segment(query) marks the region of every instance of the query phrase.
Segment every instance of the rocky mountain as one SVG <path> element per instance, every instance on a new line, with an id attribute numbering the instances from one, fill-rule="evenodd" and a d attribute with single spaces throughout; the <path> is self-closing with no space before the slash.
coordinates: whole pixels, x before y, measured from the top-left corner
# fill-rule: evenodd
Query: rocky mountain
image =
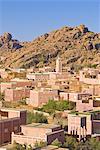
<path id="1" fill-rule="evenodd" d="M 2 36 L 0 38 L 0 50 L 1 62 L 0 60 L 1 67 L 23 67 L 27 68 L 33 66 L 37 67 L 41 67 L 44 65 L 54 66 L 55 64 L 55 60 L 58 54 L 62 59 L 63 65 L 64 67 L 69 66 L 77 70 L 83 67 L 89 66 L 90 67 L 95 67 L 99 68 L 100 66 L 100 33 L 96 33 L 89 31 L 89 29 L 84 25 L 79 25 L 81 26 L 73 27 L 68 27 L 66 26 L 62 28 L 43 35 L 30 42 L 25 42 L 21 43 L 16 40 L 13 40 L 11 35 L 10 33 L 6 33 Z"/>
<path id="2" fill-rule="evenodd" d="M 22 46 L 18 40 L 12 39 L 12 35 L 11 34 L 6 32 L 5 34 L 4 32 L 4 35 L 0 37 L 0 47 L 2 50 L 4 49 L 8 50 L 7 49 L 9 50 L 10 49 L 16 49 L 14 50 L 21 48 Z"/>

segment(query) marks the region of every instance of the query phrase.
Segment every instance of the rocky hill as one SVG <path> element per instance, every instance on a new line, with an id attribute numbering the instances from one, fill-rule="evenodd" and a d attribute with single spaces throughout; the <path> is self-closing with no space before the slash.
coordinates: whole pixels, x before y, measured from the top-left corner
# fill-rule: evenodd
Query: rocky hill
<path id="1" fill-rule="evenodd" d="M 0 36 L 0 46 L 1 50 L 3 50 L 16 49 L 14 50 L 21 48 L 22 46 L 18 40 L 12 39 L 12 35 L 9 33 L 4 33 L 4 35 L 2 36 Z"/>
<path id="2" fill-rule="evenodd" d="M 68 66 L 72 67 L 77 70 L 83 67 L 89 66 L 90 67 L 95 67 L 99 68 L 100 66 L 100 33 L 96 33 L 89 31 L 87 27 L 86 28 L 84 24 L 76 27 L 68 27 L 66 26 L 62 28 L 43 35 L 30 42 L 25 42 L 21 43 L 16 40 L 13 40 L 11 35 L 10 33 L 6 33 L 2 36 L 0 38 L 0 63 L 1 67 L 23 67 L 27 68 L 33 66 L 38 67 L 42 67 L 43 65 L 47 65 L 54 66 L 55 64 L 55 60 L 58 54 L 59 54 L 62 59 L 63 65 L 64 66 Z"/>

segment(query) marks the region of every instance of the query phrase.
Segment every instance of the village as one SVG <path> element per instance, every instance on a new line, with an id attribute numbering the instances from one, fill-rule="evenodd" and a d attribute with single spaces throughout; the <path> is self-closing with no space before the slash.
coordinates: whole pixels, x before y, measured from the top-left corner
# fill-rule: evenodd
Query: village
<path id="1" fill-rule="evenodd" d="M 56 150 L 56 149 L 60 150 L 69 149 L 69 147 L 59 146 L 64 145 L 66 136 L 75 138 L 78 142 L 83 141 L 87 141 L 87 139 L 94 138 L 98 141 L 100 141 L 100 70 L 93 68 L 82 68 L 79 72 L 75 72 L 70 68 L 66 67 L 66 68 L 63 67 L 61 59 L 59 55 L 56 60 L 56 64 L 54 67 L 54 69 L 48 66 L 44 66 L 43 68 L 36 68 L 32 67 L 28 69 L 19 68 L 15 69 L 9 68 L 4 69 L 0 68 L 0 131 L 0 147 L 5 149 L 9 144 L 13 146 L 15 144 L 30 146 L 30 149 L 35 149 L 39 148 L 42 150 Z M 32 120 L 32 114 L 35 119 Z M 41 117 L 45 119 L 37 119 Z"/>

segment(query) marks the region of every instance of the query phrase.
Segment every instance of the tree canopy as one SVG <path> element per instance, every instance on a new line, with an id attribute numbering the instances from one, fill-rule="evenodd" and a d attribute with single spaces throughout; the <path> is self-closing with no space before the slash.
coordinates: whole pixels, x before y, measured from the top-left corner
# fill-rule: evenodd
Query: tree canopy
<path id="1" fill-rule="evenodd" d="M 27 117 L 27 123 L 33 123 L 31 122 L 40 123 L 48 123 L 48 121 L 46 117 L 47 116 L 45 116 L 41 113 L 42 114 L 38 113 L 28 112 Z"/>
<path id="2" fill-rule="evenodd" d="M 49 100 L 47 104 L 43 105 L 43 107 L 38 110 L 41 110 L 51 114 L 55 112 L 56 109 L 58 111 L 71 110 L 75 108 L 75 104 L 76 103 L 65 100 L 56 101 L 52 100 Z"/>

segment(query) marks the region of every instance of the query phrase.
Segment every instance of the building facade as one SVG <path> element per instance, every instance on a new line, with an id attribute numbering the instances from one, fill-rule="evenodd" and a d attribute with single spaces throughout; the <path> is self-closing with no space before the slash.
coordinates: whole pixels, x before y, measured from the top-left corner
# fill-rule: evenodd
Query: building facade
<path id="1" fill-rule="evenodd" d="M 26 110 L 16 110 L 3 108 L 1 109 L 0 110 L 0 145 L 10 142 L 11 142 L 11 136 L 12 132 L 16 133 L 20 132 L 20 125 L 25 125 L 26 123 Z"/>
<path id="2" fill-rule="evenodd" d="M 64 143 L 64 131 L 61 127 L 60 125 L 43 124 L 40 123 L 32 123 L 34 124 L 24 125 L 26 126 L 21 126 L 21 132 L 20 134 L 16 134 L 12 133 L 12 144 L 15 140 L 18 143 L 22 144 L 26 144 L 34 146 L 35 143 L 41 141 L 48 143 L 46 144 L 50 144 L 56 139 L 57 139 L 62 143 Z"/>

